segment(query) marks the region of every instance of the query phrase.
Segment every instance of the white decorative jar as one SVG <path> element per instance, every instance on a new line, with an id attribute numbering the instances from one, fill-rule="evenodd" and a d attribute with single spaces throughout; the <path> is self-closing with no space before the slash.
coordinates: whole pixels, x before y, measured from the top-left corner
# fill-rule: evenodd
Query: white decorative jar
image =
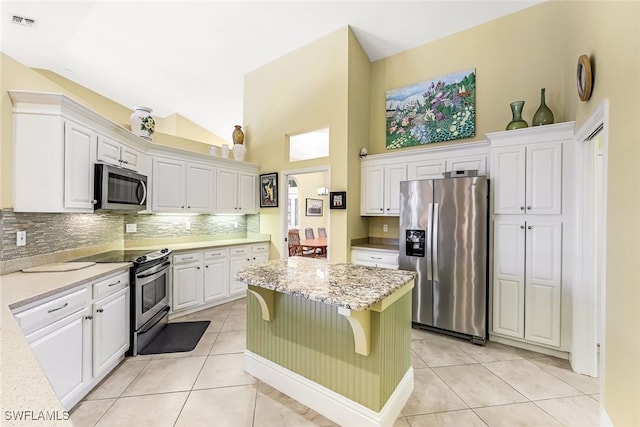
<path id="1" fill-rule="evenodd" d="M 242 162 L 246 153 L 246 149 L 244 145 L 242 144 L 237 144 L 233 146 L 233 155 L 234 159 Z"/>
<path id="2" fill-rule="evenodd" d="M 229 156 L 229 147 L 227 144 L 223 144 L 221 147 L 221 157 L 226 158 L 230 157 Z"/>
<path id="3" fill-rule="evenodd" d="M 150 141 L 152 140 L 152 136 L 155 130 L 155 121 L 151 115 L 152 109 L 148 108 L 149 107 L 136 106 L 133 113 L 130 118 L 131 130 L 134 134 Z"/>

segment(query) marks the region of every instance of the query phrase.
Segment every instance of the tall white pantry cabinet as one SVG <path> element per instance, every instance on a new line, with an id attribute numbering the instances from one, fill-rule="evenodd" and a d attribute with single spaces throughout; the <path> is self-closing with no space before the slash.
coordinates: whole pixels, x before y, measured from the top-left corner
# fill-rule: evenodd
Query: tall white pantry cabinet
<path id="1" fill-rule="evenodd" d="M 517 342 L 558 350 L 567 351 L 567 325 L 563 328 L 562 321 L 570 323 L 568 293 L 564 282 L 570 270 L 562 263 L 568 261 L 566 253 L 570 246 L 571 223 L 566 221 L 574 215 L 571 201 L 573 180 L 573 122 L 501 132 L 489 133 L 491 164 L 493 253 L 491 338 L 499 341 L 501 337 Z"/>

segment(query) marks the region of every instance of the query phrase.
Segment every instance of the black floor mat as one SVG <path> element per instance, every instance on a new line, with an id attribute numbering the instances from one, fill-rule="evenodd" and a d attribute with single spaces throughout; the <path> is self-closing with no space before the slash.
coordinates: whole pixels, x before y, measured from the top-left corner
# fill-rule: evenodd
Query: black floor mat
<path id="1" fill-rule="evenodd" d="M 196 322 L 186 322 L 170 323 L 166 325 L 153 341 L 150 342 L 145 348 L 138 352 L 140 355 L 182 352 L 192 351 L 196 347 L 204 332 L 210 323 L 210 321 L 198 321 Z"/>

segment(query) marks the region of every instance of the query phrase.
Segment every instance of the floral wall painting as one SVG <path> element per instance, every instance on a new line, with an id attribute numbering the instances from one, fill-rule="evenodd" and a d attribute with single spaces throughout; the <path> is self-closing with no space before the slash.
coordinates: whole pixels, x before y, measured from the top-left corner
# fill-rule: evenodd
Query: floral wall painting
<path id="1" fill-rule="evenodd" d="M 391 149 L 454 140 L 475 136 L 475 68 L 473 68 L 389 91 L 386 95 L 386 148 Z"/>

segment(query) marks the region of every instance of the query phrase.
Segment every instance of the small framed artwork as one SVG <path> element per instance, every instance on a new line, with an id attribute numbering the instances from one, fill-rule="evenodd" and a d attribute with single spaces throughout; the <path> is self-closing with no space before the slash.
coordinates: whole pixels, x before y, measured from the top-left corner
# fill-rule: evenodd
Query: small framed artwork
<path id="1" fill-rule="evenodd" d="M 342 191 L 344 192 L 330 192 L 329 201 L 330 199 L 330 209 L 346 209 L 346 192 Z"/>
<path id="2" fill-rule="evenodd" d="M 277 172 L 273 173 L 261 174 L 259 178 L 260 186 L 260 207 L 278 207 L 278 176 Z"/>
<path id="3" fill-rule="evenodd" d="M 323 216 L 323 200 L 319 199 L 315 199 L 307 198 L 306 201 L 306 216 Z"/>

